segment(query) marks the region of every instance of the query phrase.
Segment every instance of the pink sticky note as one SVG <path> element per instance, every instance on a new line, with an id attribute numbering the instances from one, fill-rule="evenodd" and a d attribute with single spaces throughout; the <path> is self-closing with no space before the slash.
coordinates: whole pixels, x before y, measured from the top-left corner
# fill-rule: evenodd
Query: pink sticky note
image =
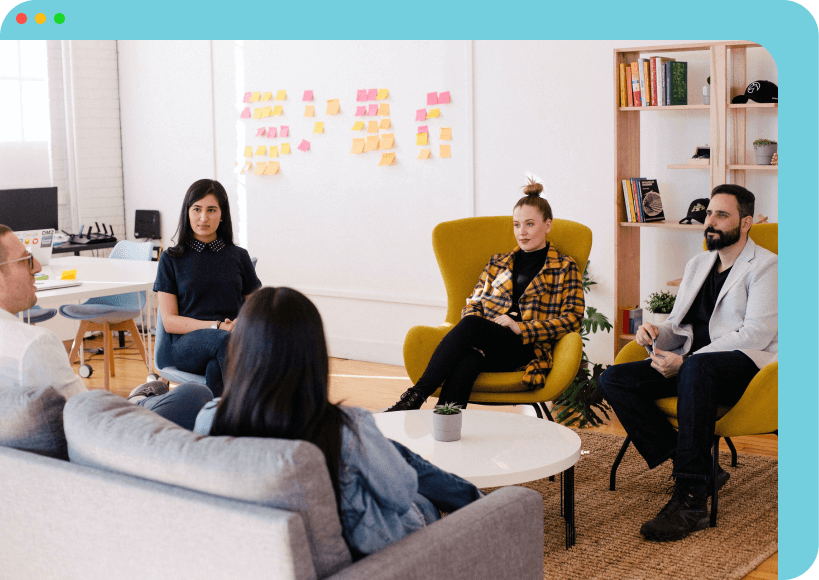
<path id="1" fill-rule="evenodd" d="M 371 116 L 377 116 L 378 114 L 378 105 L 369 105 L 369 110 L 368 115 Z"/>
<path id="2" fill-rule="evenodd" d="M 251 102 L 252 93 L 250 92 L 248 92 L 244 94 L 243 102 Z"/>
<path id="3" fill-rule="evenodd" d="M 265 136 L 266 131 L 265 127 L 262 127 L 257 130 L 256 137 L 263 136 Z"/>
<path id="4" fill-rule="evenodd" d="M 276 127 L 268 127 L 267 132 L 267 137 L 269 138 L 273 138 L 277 137 L 277 131 Z"/>
<path id="5" fill-rule="evenodd" d="M 426 109 L 421 109 L 416 111 L 416 121 L 425 121 L 426 119 L 427 113 Z"/>
<path id="6" fill-rule="evenodd" d="M 446 104 L 450 103 L 450 92 L 448 91 L 444 91 L 446 92 L 441 92 L 438 97 L 438 104 Z"/>
<path id="7" fill-rule="evenodd" d="M 428 126 L 419 126 L 418 129 L 418 134 L 424 133 L 428 133 Z"/>
<path id="8" fill-rule="evenodd" d="M 377 99 L 378 89 L 369 89 L 367 95 L 367 100 L 375 100 Z"/>
<path id="9" fill-rule="evenodd" d="M 251 118 L 252 116 L 251 112 L 249 107 L 245 107 L 240 116 L 242 118 Z"/>
<path id="10" fill-rule="evenodd" d="M 311 90 L 305 90 L 303 97 L 303 101 L 312 101 L 313 99 L 313 91 Z"/>
<path id="11" fill-rule="evenodd" d="M 365 106 L 357 106 L 355 116 L 362 116 L 366 115 L 367 107 Z"/>
<path id="12" fill-rule="evenodd" d="M 434 105 L 438 104 L 438 97 L 437 92 L 431 92 L 427 94 L 427 105 Z"/>
<path id="13" fill-rule="evenodd" d="M 289 127 L 287 126 L 281 126 L 280 129 L 280 137 L 284 138 L 288 137 L 289 133 Z"/>
<path id="14" fill-rule="evenodd" d="M 303 139 L 301 143 L 298 147 L 299 150 L 305 151 L 309 150 L 310 146 L 309 142 Z"/>
<path id="15" fill-rule="evenodd" d="M 366 88 L 361 90 L 357 90 L 357 96 L 356 101 L 359 102 L 363 102 L 367 100 L 367 96 L 368 92 Z"/>

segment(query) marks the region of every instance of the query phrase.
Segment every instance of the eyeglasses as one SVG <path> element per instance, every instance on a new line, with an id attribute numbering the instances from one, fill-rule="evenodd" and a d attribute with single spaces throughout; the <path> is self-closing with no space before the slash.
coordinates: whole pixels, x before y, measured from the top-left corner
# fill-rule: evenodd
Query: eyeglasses
<path id="1" fill-rule="evenodd" d="M 26 253 L 28 254 L 24 257 L 9 261 L 1 263 L 0 262 L 0 266 L 7 264 L 18 262 L 25 260 L 29 261 L 28 262 L 29 270 L 33 270 L 33 264 L 34 258 L 31 253 Z"/>

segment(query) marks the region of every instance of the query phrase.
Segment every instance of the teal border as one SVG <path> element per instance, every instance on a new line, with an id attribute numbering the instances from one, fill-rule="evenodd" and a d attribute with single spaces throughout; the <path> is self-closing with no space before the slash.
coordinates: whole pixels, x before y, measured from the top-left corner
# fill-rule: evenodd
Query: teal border
<path id="1" fill-rule="evenodd" d="M 245 2 L 229 9 L 216 2 L 164 1 L 118 4 L 96 0 L 29 0 L 11 11 L 0 26 L 0 39 L 45 38 L 70 39 L 144 39 L 289 38 L 372 38 L 615 39 L 652 38 L 698 40 L 727 39 L 750 40 L 765 46 L 776 60 L 782 101 L 786 104 L 779 113 L 779 139 L 782 161 L 779 176 L 779 219 L 784 226 L 780 233 L 780 278 L 785 299 L 780 300 L 780 400 L 783 404 L 779 450 L 780 471 L 779 518 L 779 578 L 794 578 L 808 569 L 815 560 L 819 544 L 817 488 L 818 475 L 817 414 L 819 395 L 815 369 L 819 345 L 817 329 L 818 203 L 817 75 L 819 50 L 816 21 L 803 6 L 784 0 L 710 1 L 638 4 L 597 0 L 580 3 L 518 2 L 501 4 L 485 2 L 394 3 L 378 2 L 347 3 L 322 1 L 286 5 Z M 36 26 L 32 18 L 38 11 L 48 15 L 48 23 Z M 14 19 L 19 10 L 30 16 L 27 25 L 18 25 Z M 66 23 L 58 25 L 52 21 L 56 11 L 66 15 Z"/>

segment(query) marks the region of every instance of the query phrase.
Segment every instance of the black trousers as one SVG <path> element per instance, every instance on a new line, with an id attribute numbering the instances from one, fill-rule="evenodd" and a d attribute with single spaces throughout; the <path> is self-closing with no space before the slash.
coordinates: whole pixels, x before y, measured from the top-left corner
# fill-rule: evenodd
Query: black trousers
<path id="1" fill-rule="evenodd" d="M 425 371 L 415 386 L 427 396 L 431 395 L 437 388 L 443 386 L 439 403 L 455 403 L 466 407 L 474 383 L 480 372 L 497 372 L 512 371 L 529 363 L 535 356 L 533 344 L 523 344 L 521 337 L 508 328 L 478 316 L 470 315 L 464 317 L 443 339 L 433 354 Z"/>

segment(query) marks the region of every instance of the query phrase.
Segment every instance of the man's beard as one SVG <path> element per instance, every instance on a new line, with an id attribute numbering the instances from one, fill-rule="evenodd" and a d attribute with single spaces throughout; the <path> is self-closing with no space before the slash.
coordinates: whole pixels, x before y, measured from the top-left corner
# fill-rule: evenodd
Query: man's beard
<path id="1" fill-rule="evenodd" d="M 711 226 L 708 226 L 704 232 L 706 247 L 709 251 L 719 250 L 737 243 L 740 239 L 740 227 L 739 225 L 732 230 L 726 231 L 717 230 Z M 717 235 L 717 237 L 708 237 L 709 232 Z"/>

